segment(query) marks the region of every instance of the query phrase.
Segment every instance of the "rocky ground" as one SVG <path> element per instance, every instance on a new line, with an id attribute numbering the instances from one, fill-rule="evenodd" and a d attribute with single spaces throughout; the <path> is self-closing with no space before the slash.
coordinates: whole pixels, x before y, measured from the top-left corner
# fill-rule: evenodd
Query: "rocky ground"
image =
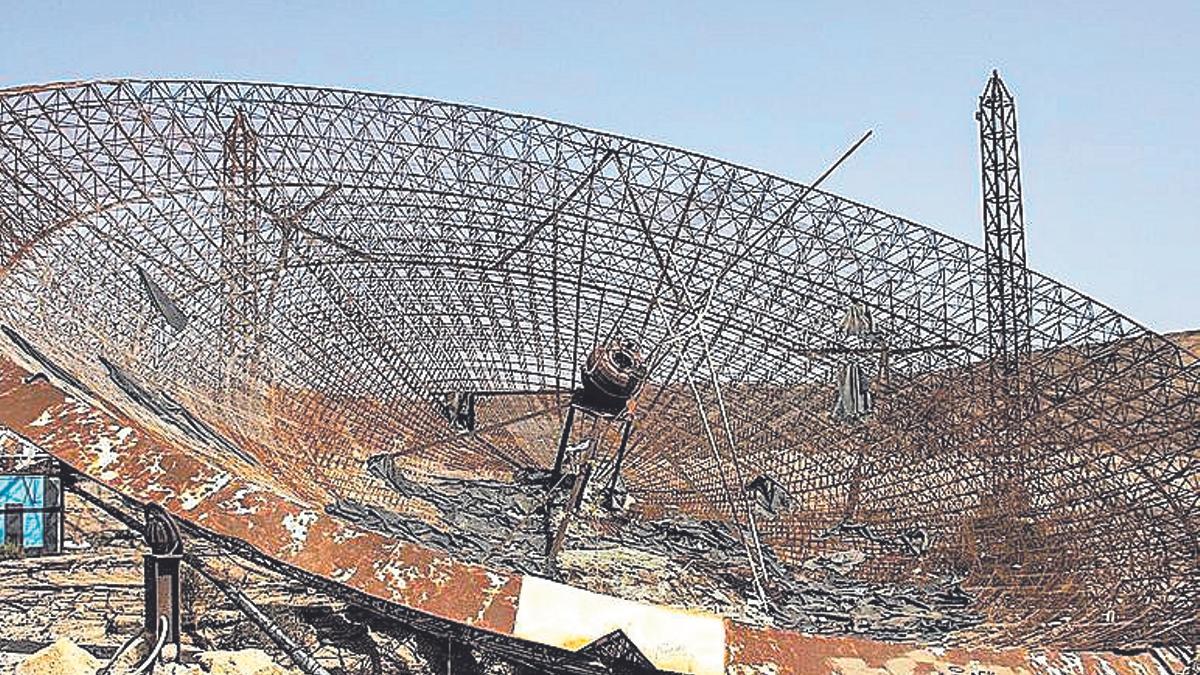
<path id="1" fill-rule="evenodd" d="M 103 666 L 142 627 L 142 550 L 141 538 L 76 497 L 67 496 L 67 553 L 49 557 L 0 560 L 0 673 L 51 675 L 58 673 L 90 673 L 91 659 Z M 444 642 L 348 606 L 263 569 L 236 566 L 215 551 L 204 549 L 204 541 L 189 540 L 190 550 L 203 556 L 212 570 L 241 590 L 334 675 L 431 674 L 444 672 L 446 649 Z M 159 665 L 153 672 L 160 675 L 239 674 L 272 675 L 295 672 L 291 661 L 216 588 L 185 565 L 183 573 L 183 663 Z M 485 656 L 458 647 L 454 652 L 455 660 L 475 660 L 486 672 L 515 673 L 514 669 L 490 662 Z M 135 642 L 113 674 L 124 673 L 147 650 Z M 25 661 L 33 661 L 21 671 L 15 670 Z"/>

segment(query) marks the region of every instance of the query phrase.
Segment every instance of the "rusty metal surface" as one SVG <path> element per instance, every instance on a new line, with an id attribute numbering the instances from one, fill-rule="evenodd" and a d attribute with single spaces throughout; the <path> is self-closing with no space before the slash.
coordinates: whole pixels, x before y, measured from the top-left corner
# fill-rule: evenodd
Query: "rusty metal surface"
<path id="1" fill-rule="evenodd" d="M 141 501 L 163 504 L 171 513 L 219 536 L 237 538 L 269 557 L 309 573 L 320 575 L 377 597 L 445 619 L 505 635 L 522 635 L 516 624 L 522 578 L 465 564 L 418 546 L 395 543 L 315 515 L 310 505 L 289 496 L 283 487 L 268 480 L 260 482 L 232 475 L 211 464 L 196 448 L 164 438 L 135 420 L 114 416 L 100 403 L 65 393 L 45 380 L 28 383 L 31 365 L 18 355 L 0 355 L 0 422 L 108 486 Z M 932 673 L 1083 675 L 1169 675 L 1187 664 L 1168 653 L 1163 663 L 1146 654 L 1127 655 L 1047 650 L 950 649 L 843 638 L 820 637 L 749 626 L 725 619 L 724 672 L 736 675 L 779 673 L 901 674 Z M 557 601 L 550 608 L 567 628 L 577 623 Z M 576 647 L 589 641 L 582 636 L 571 641 Z"/>
<path id="2" fill-rule="evenodd" d="M 942 649 L 855 639 L 807 636 L 803 637 L 770 630 L 731 625 L 729 633 L 729 663 L 727 671 L 731 675 L 765 675 L 769 673 L 864 675 L 902 675 L 951 673 L 957 675 L 1166 675 L 1184 671 L 1188 663 L 1172 653 L 1122 655 L 1099 652 L 1076 652 L 1037 648 L 1000 650 L 981 648 L 970 649 L 958 648 Z"/>
<path id="3" fill-rule="evenodd" d="M 855 573 L 866 579 L 914 582 L 933 574 L 961 576 L 987 622 L 965 642 L 1105 647 L 1197 642 L 1200 374 L 1189 351 L 1050 279 L 1030 273 L 1031 342 L 1018 370 L 1020 401 L 998 395 L 989 370 L 983 251 L 913 223 L 785 180 L 694 154 L 527 117 L 427 100 L 332 90 L 232 83 L 112 81 L 0 91 L 0 318 L 116 416 L 117 425 L 10 370 L 5 377 L 5 422 L 90 474 L 142 499 L 173 503 L 183 517 L 255 544 L 274 557 L 387 598 L 502 631 L 520 584 L 513 575 L 450 562 L 454 556 L 352 529 L 322 510 L 339 497 L 405 511 L 422 509 L 363 472 L 365 460 L 383 454 L 410 474 L 510 479 L 516 469 L 550 466 L 567 395 L 578 383 L 582 355 L 616 331 L 637 341 L 651 362 L 623 476 L 641 514 L 677 513 L 732 522 L 793 563 L 853 549 L 867 558 Z M 830 416 L 839 375 L 850 363 L 872 373 L 874 414 L 854 422 Z M 444 394 L 482 392 L 477 433 L 462 434 L 437 408 Z M 755 522 L 749 482 L 767 474 L 792 496 L 790 509 Z M 856 303 L 872 311 L 874 334 L 855 337 L 838 328 L 845 310 Z M 915 531 L 929 539 L 915 557 L 890 544 Z M 41 365 L 6 340 L 6 349 L 37 372 Z"/>
<path id="4" fill-rule="evenodd" d="M 242 473 L 234 463 L 207 455 L 132 420 L 108 413 L 90 402 L 69 397 L 45 380 L 27 384 L 21 381 L 31 373 L 7 358 L 0 358 L 0 422 L 81 472 L 137 500 L 161 504 L 172 513 L 204 529 L 247 542 L 262 553 L 281 562 L 326 577 L 375 596 L 457 622 L 495 631 L 511 632 L 519 583 L 518 577 L 451 561 L 449 555 L 394 541 L 349 527 L 322 513 L 320 503 L 309 502 L 265 474 Z"/>

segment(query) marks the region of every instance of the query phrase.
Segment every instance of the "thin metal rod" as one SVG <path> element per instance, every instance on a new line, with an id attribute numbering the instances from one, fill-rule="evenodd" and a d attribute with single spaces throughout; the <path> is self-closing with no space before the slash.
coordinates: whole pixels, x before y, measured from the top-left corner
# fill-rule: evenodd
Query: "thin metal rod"
<path id="1" fill-rule="evenodd" d="M 612 475 L 610 478 L 607 491 L 610 504 L 612 504 L 614 499 L 617 486 L 620 478 L 620 474 L 633 426 L 633 419 L 628 419 L 624 422 L 620 442 L 612 470 Z"/>
<path id="2" fill-rule="evenodd" d="M 569 442 L 570 436 L 573 426 L 576 409 L 574 405 L 570 405 L 566 414 L 561 433 L 554 466 L 550 483 L 555 482 L 562 474 L 562 470 L 567 446 Z"/>
<path id="3" fill-rule="evenodd" d="M 495 270 L 500 268 L 514 255 L 526 247 L 537 235 L 544 228 L 556 220 L 566 205 L 570 203 L 581 190 L 590 183 L 616 153 L 615 149 L 606 149 L 602 157 L 592 167 L 584 179 L 578 182 L 572 190 L 554 209 L 549 215 L 528 232 L 526 236 L 515 246 L 504 253 L 487 268 L 490 270 Z"/>
<path id="4" fill-rule="evenodd" d="M 769 225 L 762 228 L 758 234 L 743 248 L 741 252 L 731 257 L 722 268 L 711 285 L 713 288 L 717 287 L 728 273 L 735 267 L 746 259 L 759 243 L 802 203 L 809 193 L 818 187 L 873 134 L 873 130 L 869 130 L 847 150 L 811 184 L 803 187 L 798 195 L 787 209 Z"/>

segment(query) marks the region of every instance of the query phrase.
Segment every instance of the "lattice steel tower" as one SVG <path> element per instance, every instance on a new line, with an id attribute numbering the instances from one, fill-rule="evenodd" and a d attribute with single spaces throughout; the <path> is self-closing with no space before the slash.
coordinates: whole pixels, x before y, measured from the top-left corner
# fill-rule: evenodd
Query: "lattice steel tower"
<path id="1" fill-rule="evenodd" d="M 245 113 L 238 109 L 224 133 L 222 159 L 222 177 L 221 192 L 223 207 L 220 235 L 220 275 L 225 287 L 224 326 L 225 330 L 224 345 L 228 355 L 234 359 L 238 370 L 250 369 L 258 343 L 257 335 L 261 328 L 262 310 L 258 275 L 254 273 L 259 266 L 265 245 L 260 228 L 260 216 L 254 196 L 254 189 L 259 180 L 258 138 Z"/>
<path id="2" fill-rule="evenodd" d="M 1016 109 L 1012 96 L 996 71 L 993 72 L 981 96 L 976 116 L 980 130 L 984 232 L 985 237 L 989 351 L 993 365 L 1005 374 L 1011 374 L 1022 357 L 1031 350 L 1030 328 L 1031 314 L 1030 281 L 1026 263 L 1026 252 L 1018 150 Z"/>

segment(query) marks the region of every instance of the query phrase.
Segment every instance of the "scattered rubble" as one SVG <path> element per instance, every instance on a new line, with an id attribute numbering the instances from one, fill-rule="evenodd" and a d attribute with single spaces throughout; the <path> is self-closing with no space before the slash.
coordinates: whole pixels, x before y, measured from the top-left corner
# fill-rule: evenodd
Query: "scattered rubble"
<path id="1" fill-rule="evenodd" d="M 51 675 L 57 672 L 90 675 L 117 656 L 112 675 L 127 673 L 149 653 L 149 646 L 135 639 L 121 655 L 117 651 L 143 628 L 142 539 L 83 501 L 71 499 L 65 554 L 0 561 L 0 674 Z M 445 671 L 445 641 L 371 614 L 314 591 L 300 583 L 243 561 L 233 562 L 200 539 L 188 539 L 189 548 L 245 593 L 331 672 L 343 675 L 380 675 L 386 673 L 433 675 Z M 183 649 L 180 663 L 158 664 L 153 675 L 211 675 L 230 661 L 220 655 L 259 649 L 280 669 L 248 672 L 294 674 L 291 661 L 217 589 L 187 566 L 183 567 Z M 18 671 L 20 666 L 62 641 L 71 643 L 76 658 L 81 650 L 97 663 L 96 668 L 46 669 L 63 658 L 38 660 Z M 454 658 L 470 659 L 507 673 L 484 656 L 460 647 Z M 238 663 L 259 663 L 250 656 L 234 659 Z"/>
<path id="2" fill-rule="evenodd" d="M 386 481 L 402 496 L 431 507 L 400 514 L 346 499 L 327 506 L 327 512 L 377 532 L 452 552 L 461 559 L 527 574 L 556 577 L 572 585 L 635 600 L 683 606 L 717 612 L 759 624 L 818 633 L 856 634 L 891 640 L 943 641 L 949 634 L 977 625 L 981 619 L 970 609 L 971 599 L 952 578 L 921 586 L 869 583 L 849 576 L 865 556 L 858 550 L 849 550 L 791 565 L 780 560 L 768 546 L 763 549 L 772 597 L 765 607 L 755 601 L 743 544 L 728 523 L 685 518 L 642 520 L 601 508 L 599 494 L 586 497 L 579 517 L 572 519 L 566 542 L 553 567 L 547 567 L 547 541 L 560 522 L 570 490 L 570 475 L 549 490 L 544 476 L 523 476 L 512 482 L 450 478 L 411 479 L 381 455 L 367 462 L 367 471 Z"/>

